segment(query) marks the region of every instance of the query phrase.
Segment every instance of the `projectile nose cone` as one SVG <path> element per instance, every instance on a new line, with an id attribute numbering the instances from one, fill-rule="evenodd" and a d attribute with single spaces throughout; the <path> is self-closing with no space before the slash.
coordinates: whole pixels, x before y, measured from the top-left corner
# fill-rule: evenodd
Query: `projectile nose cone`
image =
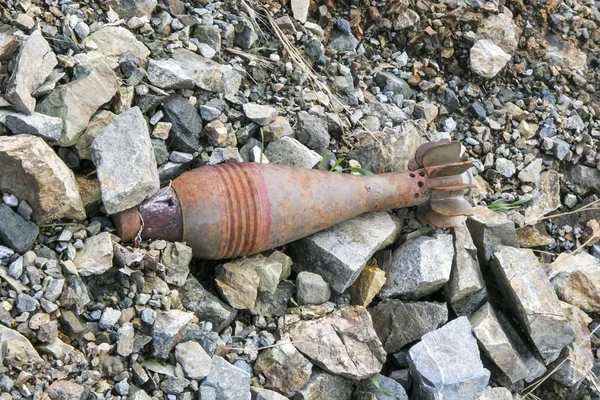
<path id="1" fill-rule="evenodd" d="M 139 213 L 136 206 L 132 208 L 121 212 L 120 212 L 111 216 L 114 225 L 117 231 L 117 235 L 125 242 L 131 242 L 138 234 L 141 228 L 141 221 Z"/>

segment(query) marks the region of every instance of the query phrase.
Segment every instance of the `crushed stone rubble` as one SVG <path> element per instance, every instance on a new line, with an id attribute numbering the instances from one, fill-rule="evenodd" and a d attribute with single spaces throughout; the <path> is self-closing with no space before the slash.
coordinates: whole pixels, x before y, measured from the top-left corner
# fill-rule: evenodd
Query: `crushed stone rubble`
<path id="1" fill-rule="evenodd" d="M 595 399 L 600 397 L 600 153 L 596 150 L 600 134 L 600 3 L 592 0 L 566 0 L 523 2 L 472 1 L 204 0 L 7 0 L 0 3 L 0 400 L 39 399 L 215 400 L 554 399 Z M 276 249 L 244 258 L 215 261 L 195 259 L 188 244 L 161 240 L 123 243 L 109 216 L 140 204 L 191 168 L 230 162 L 270 163 L 342 173 L 380 173 L 405 170 L 419 145 L 442 139 L 460 141 L 463 159 L 472 161 L 474 214 L 461 226 L 442 230 L 420 223 L 413 208 L 366 214 Z"/>

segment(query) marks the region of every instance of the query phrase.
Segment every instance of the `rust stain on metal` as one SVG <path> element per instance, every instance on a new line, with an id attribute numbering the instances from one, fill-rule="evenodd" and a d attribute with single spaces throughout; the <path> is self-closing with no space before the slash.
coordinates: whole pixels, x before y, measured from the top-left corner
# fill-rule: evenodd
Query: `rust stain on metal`
<path id="1" fill-rule="evenodd" d="M 184 241 L 191 246 L 196 257 L 210 259 L 219 259 L 249 255 L 285 244 L 367 212 L 419 206 L 418 216 L 424 221 L 440 227 L 448 227 L 464 223 L 465 216 L 472 213 L 470 204 L 464 197 L 465 191 L 473 186 L 466 174 L 472 163 L 460 160 L 460 143 L 447 141 L 426 144 L 419 148 L 409 166 L 410 171 L 389 173 L 370 176 L 359 176 L 271 164 L 233 163 L 201 167 L 186 173 L 173 181 L 172 188 L 162 191 L 136 208 L 128 210 L 113 216 L 117 231 L 124 241 L 130 241 L 141 231 L 142 239 L 164 239 L 172 241 Z"/>

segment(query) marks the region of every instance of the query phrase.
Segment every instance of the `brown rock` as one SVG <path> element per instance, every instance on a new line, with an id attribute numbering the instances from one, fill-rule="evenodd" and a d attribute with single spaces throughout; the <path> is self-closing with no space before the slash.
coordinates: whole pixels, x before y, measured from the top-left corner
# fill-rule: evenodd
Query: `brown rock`
<path id="1" fill-rule="evenodd" d="M 560 196 L 561 182 L 562 175 L 556 171 L 548 170 L 550 171 L 545 171 L 540 174 L 540 182 L 539 189 L 532 193 L 532 200 L 529 206 L 525 210 L 525 221 L 527 225 L 538 221 L 543 216 L 557 209 L 562 205 Z"/>
<path id="2" fill-rule="evenodd" d="M 217 275 L 215 279 L 218 291 L 227 301 L 231 306 L 237 309 L 250 309 L 254 307 L 258 293 L 258 287 L 260 283 L 260 278 L 255 270 L 242 264 L 227 263 L 218 267 L 217 271 Z"/>
<path id="3" fill-rule="evenodd" d="M 563 253 L 550 265 L 548 273 L 555 290 L 560 299 L 587 312 L 596 312 L 600 311 L 600 260 L 587 253 L 581 253 L 574 255 Z"/>
<path id="4" fill-rule="evenodd" d="M 592 246 L 596 244 L 600 239 L 600 222 L 596 219 L 591 219 L 586 223 L 586 227 L 582 234 L 581 239 L 587 246 Z"/>
<path id="5" fill-rule="evenodd" d="M 542 246 L 545 246 L 552 243 L 553 239 L 547 232 L 544 224 L 540 222 L 533 226 L 524 226 L 516 230 L 517 235 L 520 246 L 527 248 Z"/>
<path id="6" fill-rule="evenodd" d="M 265 376 L 266 380 L 264 387 L 277 390 L 281 392 L 291 394 L 302 388 L 310 377 L 312 370 L 312 364 L 287 340 L 283 341 L 279 341 L 275 346 L 260 353 L 254 366 L 255 371 Z"/>
<path id="7" fill-rule="evenodd" d="M 363 270 L 354 284 L 350 287 L 349 291 L 352 305 L 358 305 L 366 307 L 370 304 L 373 299 L 380 291 L 386 281 L 385 272 L 377 266 L 376 262 L 375 262 L 363 269 Z"/>
<path id="8" fill-rule="evenodd" d="M 36 222 L 47 222 L 59 218 L 78 219 L 86 218 L 83 205 L 73 173 L 45 142 L 41 138 L 30 135 L 1 136 L 0 139 L 0 189 L 15 194 L 18 198 L 27 202 L 33 208 L 32 219 Z"/>

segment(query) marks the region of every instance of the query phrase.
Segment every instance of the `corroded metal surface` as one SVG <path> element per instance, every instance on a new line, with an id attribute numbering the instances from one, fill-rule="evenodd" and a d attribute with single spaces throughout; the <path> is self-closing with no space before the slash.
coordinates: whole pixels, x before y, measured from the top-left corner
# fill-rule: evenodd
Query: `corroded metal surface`
<path id="1" fill-rule="evenodd" d="M 418 216 L 424 221 L 442 227 L 464 223 L 464 216 L 471 214 L 471 206 L 464 196 L 465 190 L 473 185 L 463 176 L 472 163 L 460 161 L 461 146 L 458 142 L 443 141 L 422 145 L 410 164 L 411 171 L 388 173 L 370 176 L 359 176 L 270 164 L 232 163 L 201 167 L 186 173 L 173 181 L 172 187 L 141 204 L 137 210 L 132 209 L 114 216 L 118 234 L 127 242 L 140 234 L 142 239 L 163 239 L 188 242 L 197 258 L 220 259 L 253 254 L 291 242 L 366 212 L 419 206 Z"/>

